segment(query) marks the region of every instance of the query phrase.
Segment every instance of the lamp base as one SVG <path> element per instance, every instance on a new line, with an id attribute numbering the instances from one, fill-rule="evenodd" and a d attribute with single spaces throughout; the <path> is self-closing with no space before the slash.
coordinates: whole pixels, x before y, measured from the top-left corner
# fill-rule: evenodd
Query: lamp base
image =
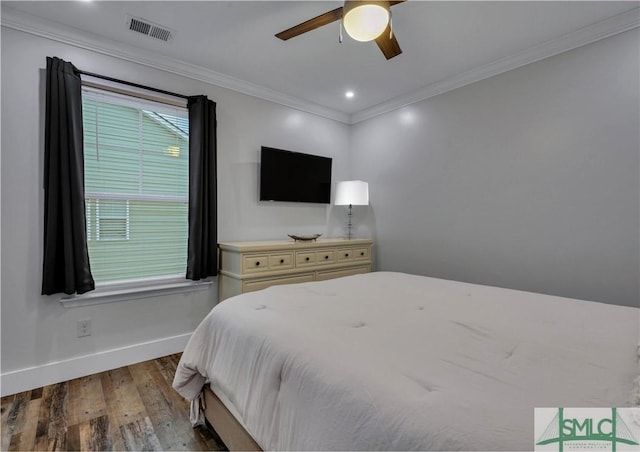
<path id="1" fill-rule="evenodd" d="M 352 237 L 352 206 L 353 205 L 349 204 L 348 209 L 348 234 L 347 238 L 349 241 Z"/>

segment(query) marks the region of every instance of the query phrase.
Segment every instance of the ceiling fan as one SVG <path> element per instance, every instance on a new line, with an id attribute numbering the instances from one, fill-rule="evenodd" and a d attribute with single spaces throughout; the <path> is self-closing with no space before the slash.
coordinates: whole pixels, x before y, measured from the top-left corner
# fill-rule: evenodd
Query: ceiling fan
<path id="1" fill-rule="evenodd" d="M 340 32 L 340 42 L 342 42 L 342 29 L 343 25 L 349 36 L 359 41 L 369 41 L 374 40 L 386 58 L 388 60 L 402 53 L 392 28 L 390 7 L 403 2 L 407 0 L 386 1 L 346 0 L 344 6 L 327 12 L 274 35 L 282 40 L 287 40 L 338 20 L 342 20 Z"/>

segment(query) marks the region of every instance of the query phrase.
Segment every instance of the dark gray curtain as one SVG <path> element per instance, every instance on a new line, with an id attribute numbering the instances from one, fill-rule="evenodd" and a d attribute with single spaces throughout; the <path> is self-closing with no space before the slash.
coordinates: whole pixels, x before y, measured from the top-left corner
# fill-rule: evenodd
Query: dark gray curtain
<path id="1" fill-rule="evenodd" d="M 83 131 L 82 118 L 81 80 L 77 69 L 70 63 L 55 57 L 47 57 L 44 168 L 44 238 L 42 294 L 47 295 L 58 293 L 81 294 L 94 289 L 95 285 L 91 273 L 87 246 L 84 189 Z"/>
<path id="2" fill-rule="evenodd" d="M 205 96 L 196 96 L 188 98 L 189 123 L 189 212 L 188 216 L 189 228 L 187 269 L 186 278 L 193 280 L 198 280 L 211 276 L 217 275 L 218 268 L 217 253 L 217 191 L 216 160 L 217 153 L 216 126 L 216 103 L 210 100 Z"/>

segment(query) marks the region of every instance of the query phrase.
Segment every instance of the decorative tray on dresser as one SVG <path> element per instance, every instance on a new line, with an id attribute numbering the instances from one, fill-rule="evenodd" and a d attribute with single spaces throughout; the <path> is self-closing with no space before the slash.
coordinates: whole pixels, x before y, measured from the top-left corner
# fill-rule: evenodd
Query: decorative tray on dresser
<path id="1" fill-rule="evenodd" d="M 275 285 L 324 280 L 351 275 L 370 272 L 372 268 L 371 249 L 374 242 L 370 239 L 327 239 L 308 241 L 279 240 L 270 241 L 226 242 L 218 244 L 220 255 L 220 268 L 218 282 L 219 297 L 220 301 L 235 295 L 262 289 Z"/>

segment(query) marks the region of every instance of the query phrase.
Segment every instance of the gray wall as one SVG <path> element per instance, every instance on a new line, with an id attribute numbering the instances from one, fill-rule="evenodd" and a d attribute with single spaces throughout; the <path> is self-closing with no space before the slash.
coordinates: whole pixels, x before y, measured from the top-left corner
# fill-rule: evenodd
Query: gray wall
<path id="1" fill-rule="evenodd" d="M 176 344 L 170 338 L 191 333 L 218 299 L 216 285 L 207 291 L 64 309 L 55 296 L 40 296 L 42 257 L 43 191 L 42 187 L 44 94 L 43 81 L 46 56 L 56 56 L 72 62 L 80 69 L 186 94 L 204 94 L 216 101 L 218 117 L 219 241 L 286 237 L 287 233 L 327 233 L 332 208 L 326 205 L 263 203 L 258 202 L 257 174 L 260 145 L 266 145 L 333 157 L 333 180 L 348 179 L 348 125 L 190 79 L 36 36 L 2 27 L 2 113 L 1 221 L 2 243 L 1 367 L 3 373 L 34 367 L 43 369 L 42 375 L 46 375 L 46 366 L 85 356 L 99 356 L 98 361 L 120 356 L 119 351 L 156 341 L 159 355 L 179 351 L 161 348 L 163 343 Z M 92 318 L 93 335 L 87 338 L 76 338 L 76 320 Z M 93 372 L 82 361 L 78 370 L 80 374 Z M 140 361 L 140 355 L 132 352 L 130 362 Z M 97 355 L 115 349 L 113 354 Z"/>
<path id="2" fill-rule="evenodd" d="M 639 37 L 636 29 L 438 96 L 353 126 L 351 139 L 353 176 L 370 183 L 372 213 L 377 231 L 377 264 L 379 270 L 393 270 L 625 305 L 639 305 L 640 186 L 639 181 Z"/>

